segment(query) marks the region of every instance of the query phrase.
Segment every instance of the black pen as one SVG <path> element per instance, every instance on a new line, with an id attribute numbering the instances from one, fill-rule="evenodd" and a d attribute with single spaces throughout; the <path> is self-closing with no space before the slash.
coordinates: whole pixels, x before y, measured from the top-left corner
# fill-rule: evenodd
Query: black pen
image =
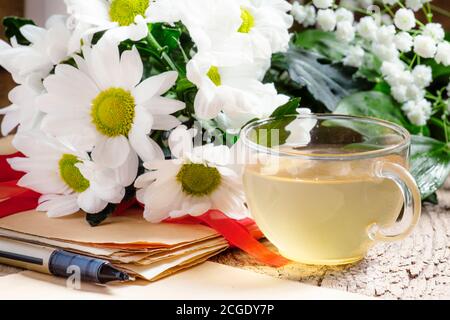
<path id="1" fill-rule="evenodd" d="M 18 241 L 0 237 L 0 263 L 25 269 L 67 278 L 78 272 L 81 281 L 103 284 L 114 281 L 126 281 L 130 280 L 129 275 L 125 272 L 116 268 L 107 261 L 78 254 L 59 249 Z"/>

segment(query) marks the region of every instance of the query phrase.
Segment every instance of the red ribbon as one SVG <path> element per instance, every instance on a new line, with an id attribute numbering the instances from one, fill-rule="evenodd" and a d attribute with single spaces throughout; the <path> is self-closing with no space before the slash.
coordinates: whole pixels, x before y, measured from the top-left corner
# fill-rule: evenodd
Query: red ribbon
<path id="1" fill-rule="evenodd" d="M 10 155 L 0 155 L 0 218 L 2 218 L 16 213 L 33 209 L 37 207 L 40 194 L 17 185 L 18 180 L 25 174 L 14 170 L 13 170 L 7 161 L 7 159 L 17 157 L 22 157 L 22 153 L 17 153 Z"/>
<path id="2" fill-rule="evenodd" d="M 240 249 L 246 252 L 261 262 L 271 266 L 278 267 L 286 265 L 289 261 L 278 254 L 271 251 L 257 240 L 263 237 L 263 235 L 252 219 L 246 219 L 237 221 L 228 217 L 223 213 L 217 210 L 211 210 L 203 215 L 196 217 L 188 216 L 177 219 L 168 219 L 164 222 L 191 224 L 203 224 L 212 228 L 222 235 L 231 245 Z M 40 194 L 25 188 L 17 186 L 17 181 L 25 174 L 13 170 L 6 160 L 9 158 L 24 156 L 21 153 L 17 153 L 12 155 L 6 156 L 0 155 L 0 218 L 21 212 L 34 209 L 37 207 Z M 134 198 L 118 205 L 114 214 L 118 215 L 122 214 L 137 203 L 136 199 Z"/>

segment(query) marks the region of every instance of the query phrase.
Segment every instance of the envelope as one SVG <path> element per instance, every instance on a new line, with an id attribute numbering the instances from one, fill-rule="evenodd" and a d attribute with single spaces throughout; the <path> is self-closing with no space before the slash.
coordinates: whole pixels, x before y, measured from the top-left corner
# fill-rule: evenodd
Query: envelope
<path id="1" fill-rule="evenodd" d="M 208 227 L 201 225 L 175 224 L 169 223 L 152 224 L 142 218 L 142 209 L 136 208 L 129 211 L 126 215 L 111 217 L 99 226 L 93 228 L 85 221 L 83 212 L 62 218 L 48 218 L 43 212 L 29 211 L 13 215 L 0 219 L 0 228 L 49 239 L 85 244 L 91 244 L 95 246 L 104 248 L 137 249 L 141 248 L 170 247 L 181 244 L 192 243 L 209 239 L 220 236 L 216 231 Z"/>

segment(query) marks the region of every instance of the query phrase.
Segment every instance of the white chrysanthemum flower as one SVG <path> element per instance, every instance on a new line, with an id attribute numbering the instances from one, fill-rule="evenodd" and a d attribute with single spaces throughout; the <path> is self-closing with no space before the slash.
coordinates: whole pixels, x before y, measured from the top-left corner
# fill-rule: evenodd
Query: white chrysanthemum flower
<path id="1" fill-rule="evenodd" d="M 397 11 L 394 18 L 394 22 L 397 27 L 398 28 L 403 31 L 409 31 L 415 27 L 416 23 L 414 12 L 408 9 L 402 8 L 398 10 Z"/>
<path id="2" fill-rule="evenodd" d="M 59 217 L 78 212 L 80 208 L 87 213 L 97 213 L 104 209 L 108 203 L 119 203 L 124 197 L 126 185 L 120 183 L 118 177 L 118 171 L 102 167 L 90 160 L 87 153 L 78 151 L 72 146 L 66 142 L 64 143 L 50 136 L 45 136 L 40 133 L 28 133 L 17 134 L 13 141 L 14 147 L 24 154 L 27 158 L 14 158 L 7 160 L 13 169 L 27 173 L 19 180 L 18 185 L 35 191 L 42 194 L 39 200 L 38 211 L 46 211 L 49 217 Z M 126 183 L 131 184 L 136 176 L 138 163 L 135 158 L 134 178 L 126 178 Z M 84 176 L 87 172 L 90 176 Z"/>
<path id="3" fill-rule="evenodd" d="M 423 29 L 423 35 L 428 36 L 432 38 L 437 42 L 440 42 L 444 40 L 445 36 L 445 32 L 441 24 L 437 23 L 428 23 Z"/>
<path id="4" fill-rule="evenodd" d="M 412 48 L 413 44 L 413 38 L 409 33 L 405 32 L 399 32 L 395 37 L 394 41 L 396 46 L 399 51 L 404 52 L 410 52 Z"/>
<path id="5" fill-rule="evenodd" d="M 74 41 L 77 38 L 75 30 L 69 30 L 67 16 L 51 16 L 46 23 L 46 28 L 42 28 L 29 24 L 20 28 L 21 34 L 30 42 L 29 46 L 19 45 L 13 37 L 11 46 L 0 39 L 0 65 L 6 69 L 13 77 L 16 83 L 24 84 L 29 76 L 43 78 L 48 75 L 55 65 L 67 59 L 72 54 L 80 49 L 80 42 Z"/>
<path id="6" fill-rule="evenodd" d="M 240 62 L 253 59 L 269 59 L 273 53 L 287 50 L 290 38 L 288 30 L 293 25 L 293 17 L 288 13 L 292 7 L 286 0 L 238 0 L 234 1 L 224 0 L 172 0 L 174 9 L 180 12 L 181 20 L 187 28 L 197 47 L 199 52 L 208 52 L 216 55 L 220 61 L 230 60 L 229 64 Z"/>
<path id="7" fill-rule="evenodd" d="M 279 106 L 287 102 L 288 98 L 283 95 L 278 95 L 272 84 L 263 84 L 257 80 L 260 67 L 252 65 L 241 65 L 229 67 L 225 66 L 219 66 L 211 64 L 211 59 L 206 55 L 197 54 L 187 65 L 187 78 L 196 85 L 199 89 L 194 102 L 195 111 L 197 116 L 201 119 L 212 119 L 218 116 L 221 111 L 227 115 L 234 129 L 239 124 L 241 126 L 246 123 L 239 123 L 264 116 L 268 116 Z"/>
<path id="8" fill-rule="evenodd" d="M 354 20 L 354 13 L 349 10 L 345 8 L 341 7 L 335 11 L 336 17 L 337 22 L 348 22 L 352 24 L 353 24 Z"/>
<path id="9" fill-rule="evenodd" d="M 0 109 L 0 115 L 4 115 L 1 125 L 1 134 L 4 136 L 8 135 L 11 131 L 17 127 L 19 132 L 33 130 L 39 122 L 40 114 L 35 102 L 36 98 L 44 91 L 41 80 L 37 79 L 39 81 L 29 81 L 26 83 L 18 86 L 9 92 L 9 99 L 12 104 L 10 106 Z"/>
<path id="10" fill-rule="evenodd" d="M 91 156 L 95 162 L 107 167 L 116 168 L 122 165 L 129 157 L 129 153 L 136 152 L 145 161 L 163 157 L 161 148 L 148 136 L 152 130 L 170 130 L 180 123 L 172 114 L 184 108 L 184 103 L 161 96 L 173 86 L 177 78 L 177 72 L 166 72 L 149 78 L 141 82 L 143 74 L 143 63 L 136 48 L 125 51 L 120 55 L 118 47 L 111 42 L 102 40 L 94 48 L 83 48 L 84 58 L 74 57 L 79 69 L 66 65 L 58 65 L 55 70 L 55 74 L 48 77 L 43 83 L 48 92 L 37 99 L 40 109 L 46 113 L 41 126 L 42 130 L 57 137 L 77 136 L 80 149 L 92 151 Z"/>
<path id="11" fill-rule="evenodd" d="M 169 218 L 178 218 L 186 215 L 199 216 L 213 209 L 219 210 L 233 219 L 243 219 L 248 215 L 240 176 L 231 167 L 231 152 L 228 147 L 208 145 L 194 147 L 191 141 L 196 132 L 192 129 L 188 130 L 183 125 L 173 131 L 169 139 L 169 143 L 172 154 L 176 159 L 150 162 L 143 165 L 150 171 L 137 178 L 135 186 L 140 189 L 137 193 L 138 200 L 145 205 L 144 216 L 150 222 L 157 223 Z"/>
<path id="12" fill-rule="evenodd" d="M 254 57 L 253 48 L 256 52 L 258 56 L 271 56 L 271 49 L 266 39 L 259 43 L 255 43 L 256 46 L 252 48 L 251 37 L 242 37 L 242 33 L 237 32 L 243 23 L 241 7 L 237 1 L 219 0 L 214 1 L 202 0 L 159 0 L 151 5 L 167 6 L 166 13 L 175 12 L 174 16 L 178 16 L 180 21 L 186 26 L 192 39 L 196 45 L 198 52 L 207 52 L 222 64 L 227 64 L 250 63 Z"/>
<path id="13" fill-rule="evenodd" d="M 383 45 L 390 46 L 391 46 L 394 41 L 396 33 L 396 28 L 392 25 L 388 26 L 381 26 L 377 31 L 377 35 L 376 39 L 378 43 Z"/>
<path id="14" fill-rule="evenodd" d="M 284 0 L 238 0 L 241 10 L 241 22 L 238 31 L 242 37 L 250 39 L 255 53 L 255 58 L 262 59 L 270 58 L 271 53 L 284 52 L 288 49 L 290 37 L 289 30 L 293 23 L 293 17 L 287 13 L 291 10 L 291 4 Z M 263 45 L 270 48 L 270 54 L 266 54 L 262 51 Z M 230 5 L 229 1 L 226 2 Z"/>
<path id="15" fill-rule="evenodd" d="M 433 79 L 432 75 L 432 71 L 431 67 L 424 65 L 417 65 L 414 69 L 412 73 L 414 80 L 415 84 L 422 88 L 424 88 L 428 87 L 431 83 Z"/>
<path id="16" fill-rule="evenodd" d="M 434 58 L 436 53 L 437 49 L 436 43 L 434 39 L 428 36 L 420 35 L 419 35 L 414 38 L 414 51 L 420 56 L 424 58 Z"/>
<path id="17" fill-rule="evenodd" d="M 374 40 L 376 40 L 377 30 L 378 30 L 378 26 L 376 22 L 373 17 L 363 17 L 359 22 L 357 26 L 357 31 L 359 35 L 365 39 L 373 41 Z"/>
<path id="18" fill-rule="evenodd" d="M 318 8 L 321 9 L 325 9 L 329 8 L 334 4 L 334 0 L 313 0 L 313 4 Z"/>
<path id="19" fill-rule="evenodd" d="M 278 94 L 273 84 L 263 84 L 259 82 L 255 82 L 246 88 L 247 92 L 237 92 L 225 93 L 225 97 L 230 97 L 229 99 L 224 98 L 223 112 L 220 113 L 216 119 L 220 128 L 230 131 L 238 132 L 245 124 L 254 119 L 261 119 L 270 117 L 273 112 L 280 106 L 283 105 L 289 101 L 289 96 Z"/>
<path id="20" fill-rule="evenodd" d="M 346 56 L 343 61 L 344 65 L 358 68 L 361 67 L 364 61 L 365 51 L 359 46 L 353 46 L 351 47 L 350 47 L 348 52 Z"/>
<path id="21" fill-rule="evenodd" d="M 415 11 L 422 9 L 423 5 L 427 2 L 429 1 L 427 0 L 406 0 L 405 4 L 407 8 L 411 9 Z"/>
<path id="22" fill-rule="evenodd" d="M 355 29 L 351 23 L 347 21 L 342 22 L 337 23 L 336 36 L 338 40 L 348 43 L 352 42 L 355 38 L 355 33 L 356 33 Z"/>
<path id="23" fill-rule="evenodd" d="M 107 31 L 107 35 L 112 37 L 119 42 L 128 39 L 137 41 L 147 36 L 148 32 L 147 22 L 149 22 L 146 13 L 152 0 L 65 0 L 68 12 L 76 21 L 90 25 L 90 28 L 86 30 L 82 36 L 86 40 L 96 32 Z"/>
<path id="24" fill-rule="evenodd" d="M 336 15 L 334 11 L 330 9 L 326 9 L 324 10 L 319 10 L 317 14 L 317 23 L 320 28 L 324 31 L 330 31 L 328 32 L 334 31 L 335 28 L 337 23 L 336 19 Z"/>
<path id="25" fill-rule="evenodd" d="M 446 41 L 439 43 L 436 54 L 435 58 L 436 62 L 443 64 L 445 66 L 450 66 L 450 43 Z"/>
<path id="26" fill-rule="evenodd" d="M 431 103 L 425 99 L 418 101 L 410 101 L 403 105 L 402 109 L 405 113 L 410 121 L 414 124 L 419 126 L 423 126 L 427 124 L 427 122 L 430 117 L 432 112 Z"/>

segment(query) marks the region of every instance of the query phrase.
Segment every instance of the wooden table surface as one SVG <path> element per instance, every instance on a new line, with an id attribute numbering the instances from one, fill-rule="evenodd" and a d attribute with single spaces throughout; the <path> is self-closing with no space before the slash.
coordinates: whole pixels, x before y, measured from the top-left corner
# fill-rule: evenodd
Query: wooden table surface
<path id="1" fill-rule="evenodd" d="M 425 204 L 419 225 L 413 234 L 405 240 L 397 243 L 379 244 L 370 251 L 365 260 L 357 264 L 340 267 L 317 267 L 298 264 L 291 264 L 282 268 L 273 268 L 262 265 L 241 251 L 232 248 L 211 260 L 224 264 L 250 270 L 279 278 L 302 282 L 324 287 L 337 289 L 362 294 L 368 296 L 389 299 L 435 299 L 450 298 L 450 179 L 446 186 L 439 192 L 440 204 L 436 205 Z M 0 265 L 0 276 L 19 272 L 19 269 Z M 266 245 L 271 246 L 268 242 L 264 241 Z"/>

